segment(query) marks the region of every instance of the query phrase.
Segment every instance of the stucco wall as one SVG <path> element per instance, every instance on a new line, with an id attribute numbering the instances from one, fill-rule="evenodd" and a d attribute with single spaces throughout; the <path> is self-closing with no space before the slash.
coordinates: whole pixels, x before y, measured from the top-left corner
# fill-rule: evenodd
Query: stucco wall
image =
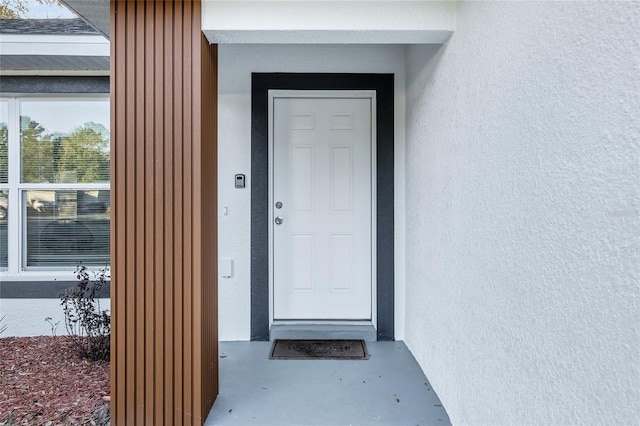
<path id="1" fill-rule="evenodd" d="M 220 45 L 219 53 L 219 257 L 234 260 L 234 277 L 219 279 L 219 331 L 221 340 L 248 340 L 250 336 L 250 193 L 251 177 L 250 173 L 251 119 L 251 72 L 306 72 L 395 73 L 395 135 L 396 217 L 395 221 L 396 287 L 396 336 L 402 338 L 404 320 L 404 215 L 399 213 L 404 211 L 404 168 L 405 48 L 400 46 L 370 46 L 284 45 L 279 46 L 235 45 Z M 234 189 L 234 176 L 237 172 L 247 175 L 247 189 Z M 225 206 L 228 214 L 224 215 Z"/>
<path id="2" fill-rule="evenodd" d="M 0 338 L 7 337 L 18 337 L 50 335 L 55 335 L 59 336 L 68 334 L 65 325 L 64 312 L 59 298 L 50 298 L 46 299 L 38 298 L 13 298 L 11 299 L 0 299 L 0 328 L 6 325 L 6 330 L 0 336 Z M 102 298 L 97 301 L 99 301 L 101 310 L 110 310 L 110 298 Z M 48 318 L 52 318 L 50 322 L 45 321 Z"/>
<path id="3" fill-rule="evenodd" d="M 640 232 L 639 193 L 640 83 L 640 2 L 490 2 L 461 2 L 456 33 L 443 48 L 411 47 L 407 53 L 407 270 L 406 341 L 438 393 L 454 424 L 638 424 L 640 413 Z"/>

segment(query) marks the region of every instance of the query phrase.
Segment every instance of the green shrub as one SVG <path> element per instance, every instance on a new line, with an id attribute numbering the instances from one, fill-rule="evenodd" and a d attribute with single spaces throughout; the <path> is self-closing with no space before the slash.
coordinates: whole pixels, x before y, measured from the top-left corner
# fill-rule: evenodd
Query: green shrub
<path id="1" fill-rule="evenodd" d="M 98 294 L 106 282 L 107 267 L 103 268 L 92 274 L 88 271 L 86 267 L 81 264 L 76 268 L 76 275 L 78 282 L 76 286 L 66 290 L 61 297 L 65 320 L 65 326 L 74 343 L 79 355 L 90 360 L 109 360 L 110 354 L 110 314 L 108 310 L 101 310 Z"/>

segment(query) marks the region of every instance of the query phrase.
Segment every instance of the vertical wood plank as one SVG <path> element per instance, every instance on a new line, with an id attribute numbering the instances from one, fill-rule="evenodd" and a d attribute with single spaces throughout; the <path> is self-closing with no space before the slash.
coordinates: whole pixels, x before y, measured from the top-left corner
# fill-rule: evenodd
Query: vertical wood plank
<path id="1" fill-rule="evenodd" d="M 217 222 L 203 219 L 217 211 L 216 131 L 217 105 L 217 48 L 208 45 L 200 30 L 201 1 L 178 0 L 161 2 L 151 0 L 134 2 L 111 0 L 112 174 L 112 336 L 112 419 L 114 424 L 203 424 L 217 394 Z"/>
<path id="2" fill-rule="evenodd" d="M 165 260 L 175 259 L 173 251 L 173 205 L 174 201 L 173 180 L 174 167 L 173 162 L 173 146 L 174 142 L 173 127 L 173 111 L 176 106 L 173 100 L 173 68 L 172 64 L 173 50 L 173 2 L 164 2 L 164 84 L 163 89 L 165 109 L 164 116 L 166 142 L 164 146 L 164 189 L 165 193 L 164 214 L 165 221 L 164 225 L 165 235 L 164 255 L 165 267 L 164 283 L 173 283 L 164 286 L 165 294 L 164 322 L 165 326 L 165 360 L 164 389 L 165 411 L 164 424 L 169 425 L 173 424 L 176 403 L 174 399 L 174 362 L 173 349 L 175 334 L 173 315 L 174 311 L 173 262 Z"/>
<path id="3" fill-rule="evenodd" d="M 126 138 L 124 150 L 126 158 L 125 168 L 126 172 L 126 189 L 125 193 L 126 213 L 126 222 L 124 227 L 126 231 L 126 254 L 125 280 L 135 279 L 135 268 L 134 264 L 136 240 L 135 217 L 137 204 L 135 202 L 135 153 L 136 135 L 135 130 L 136 126 L 135 105 L 135 47 L 136 39 L 135 16 L 135 3 L 129 1 L 124 9 L 127 17 L 125 23 L 126 41 L 124 54 L 126 58 L 126 79 L 124 83 L 126 90 Z M 135 323 L 136 307 L 136 285 L 130 285 L 125 287 L 126 301 L 126 315 L 125 319 L 126 335 L 126 386 L 133 391 L 126 394 L 126 405 L 124 409 L 126 418 L 135 420 L 135 400 L 138 389 L 135 379 L 137 347 L 136 342 L 137 327 Z"/>
<path id="4" fill-rule="evenodd" d="M 164 191 L 164 122 L 164 100 L 162 94 L 164 86 L 164 3 L 148 3 L 154 10 L 154 32 L 155 38 L 153 47 L 154 59 L 151 72 L 155 75 L 154 99 L 155 139 L 154 137 L 153 161 L 156 168 L 154 177 L 156 190 L 154 196 L 154 230 L 156 243 L 154 247 L 155 280 L 156 298 L 154 309 L 154 322 L 156 329 L 154 352 L 156 357 L 154 398 L 155 409 L 153 418 L 158 420 L 160 424 L 165 415 L 165 402 L 164 373 L 165 357 L 164 353 L 165 343 L 164 311 L 165 305 L 163 278 L 165 269 L 164 260 L 164 206 L 165 202 Z"/>
<path id="5" fill-rule="evenodd" d="M 155 293 L 155 265 L 154 248 L 156 243 L 155 239 L 154 218 L 155 205 L 145 209 L 144 221 L 145 229 L 144 255 L 145 259 L 144 271 L 145 277 L 145 301 L 144 322 L 146 329 L 144 346 L 145 350 L 145 360 L 144 373 L 145 377 L 144 398 L 144 419 L 153 418 L 155 406 L 154 392 L 155 384 L 155 371 L 156 366 L 155 340 L 157 331 L 154 320 L 154 306 L 156 302 Z M 153 4 L 146 2 L 144 14 L 145 31 L 144 56 L 144 78 L 145 86 L 144 91 L 146 95 L 144 107 L 145 138 L 143 156 L 150 152 L 152 159 L 155 155 L 155 126 L 154 107 L 156 94 L 153 90 L 155 83 L 153 68 L 155 55 L 154 47 L 154 11 Z M 156 196 L 154 181 L 155 161 L 145 161 L 145 196 L 153 200 Z"/>
<path id="6" fill-rule="evenodd" d="M 182 344 L 185 328 L 183 321 L 183 301 L 184 289 L 183 270 L 184 266 L 183 248 L 184 224 L 183 216 L 184 208 L 183 203 L 184 199 L 183 188 L 183 158 L 182 154 L 184 143 L 173 143 L 173 150 L 174 161 L 173 192 L 175 199 L 173 215 L 174 215 L 174 227 L 178 237 L 174 239 L 174 258 L 176 262 L 174 269 L 174 312 L 173 319 L 175 328 L 184 332 L 175 333 L 173 350 L 174 364 L 178 367 L 173 370 L 174 378 L 173 385 L 176 411 L 174 413 L 173 425 L 179 426 L 183 424 L 184 407 L 183 392 L 183 351 Z M 173 109 L 173 133 L 174 141 L 184 141 L 182 133 L 184 114 L 183 92 L 184 88 L 182 54 L 183 35 L 182 30 L 182 2 L 173 2 L 173 53 L 171 57 L 174 72 L 173 91 L 173 99 L 174 105 L 181 105 L 180 111 L 177 107 Z"/>
<path id="7" fill-rule="evenodd" d="M 136 423 L 140 424 L 144 422 L 145 406 L 145 367 L 146 359 L 144 335 L 149 331 L 145 330 L 144 311 L 147 303 L 145 291 L 145 261 L 144 252 L 146 236 L 145 223 L 145 203 L 136 203 L 135 220 L 135 260 L 132 265 L 135 282 L 140 284 L 135 286 L 135 313 L 136 341 L 136 351 L 135 380 L 136 384 L 135 409 Z M 135 152 L 133 156 L 135 168 L 134 191 L 128 191 L 133 200 L 146 199 L 145 186 L 144 182 L 146 165 L 145 156 L 145 130 L 146 124 L 144 115 L 146 95 L 145 90 L 145 44 L 144 5 L 133 2 L 135 17 L 135 38 L 133 51 L 135 60 L 134 72 L 136 84 L 133 91 L 135 95 L 134 101 L 135 117 Z"/>
<path id="8" fill-rule="evenodd" d="M 194 267 L 191 248 L 193 239 L 192 218 L 196 201 L 191 190 L 191 175 L 193 168 L 192 148 L 194 144 L 183 144 L 183 163 L 192 165 L 183 170 L 183 198 L 184 202 L 183 233 L 184 237 L 183 242 L 183 317 L 182 321 L 185 329 L 182 345 L 184 415 L 184 423 L 188 424 L 194 414 L 193 407 L 192 381 L 193 377 L 192 365 L 193 345 L 194 319 L 191 314 L 193 302 L 192 293 L 193 284 L 192 275 Z M 180 31 L 184 38 L 180 65 L 185 71 L 182 78 L 183 108 L 184 123 L 182 128 L 184 140 L 194 140 L 192 131 L 194 124 L 192 107 L 193 77 L 192 48 L 191 29 L 192 17 L 191 13 L 193 2 L 184 2 L 182 6 L 183 25 Z"/>

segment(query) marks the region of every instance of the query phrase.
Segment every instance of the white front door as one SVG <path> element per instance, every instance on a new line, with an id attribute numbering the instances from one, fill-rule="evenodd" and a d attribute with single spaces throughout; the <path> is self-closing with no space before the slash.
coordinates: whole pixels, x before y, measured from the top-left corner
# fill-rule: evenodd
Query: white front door
<path id="1" fill-rule="evenodd" d="M 370 320 L 372 316 L 372 127 L 375 101 L 372 93 L 352 92 L 332 93 L 333 98 L 307 93 L 294 98 L 281 91 L 274 91 L 271 96 L 272 142 L 272 226 L 273 316 L 275 320 Z"/>

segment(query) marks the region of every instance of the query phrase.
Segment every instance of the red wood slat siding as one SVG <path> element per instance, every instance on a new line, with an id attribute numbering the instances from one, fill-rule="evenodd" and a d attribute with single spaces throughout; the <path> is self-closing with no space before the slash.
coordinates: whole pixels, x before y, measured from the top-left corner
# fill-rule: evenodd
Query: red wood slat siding
<path id="1" fill-rule="evenodd" d="M 217 222 L 209 219 L 217 210 L 217 47 L 208 44 L 201 32 L 201 1 L 111 1 L 111 6 L 112 234 L 111 245 L 112 287 L 112 357 L 111 364 L 112 422 L 116 425 L 190 425 L 203 423 L 218 393 L 217 297 Z"/>

